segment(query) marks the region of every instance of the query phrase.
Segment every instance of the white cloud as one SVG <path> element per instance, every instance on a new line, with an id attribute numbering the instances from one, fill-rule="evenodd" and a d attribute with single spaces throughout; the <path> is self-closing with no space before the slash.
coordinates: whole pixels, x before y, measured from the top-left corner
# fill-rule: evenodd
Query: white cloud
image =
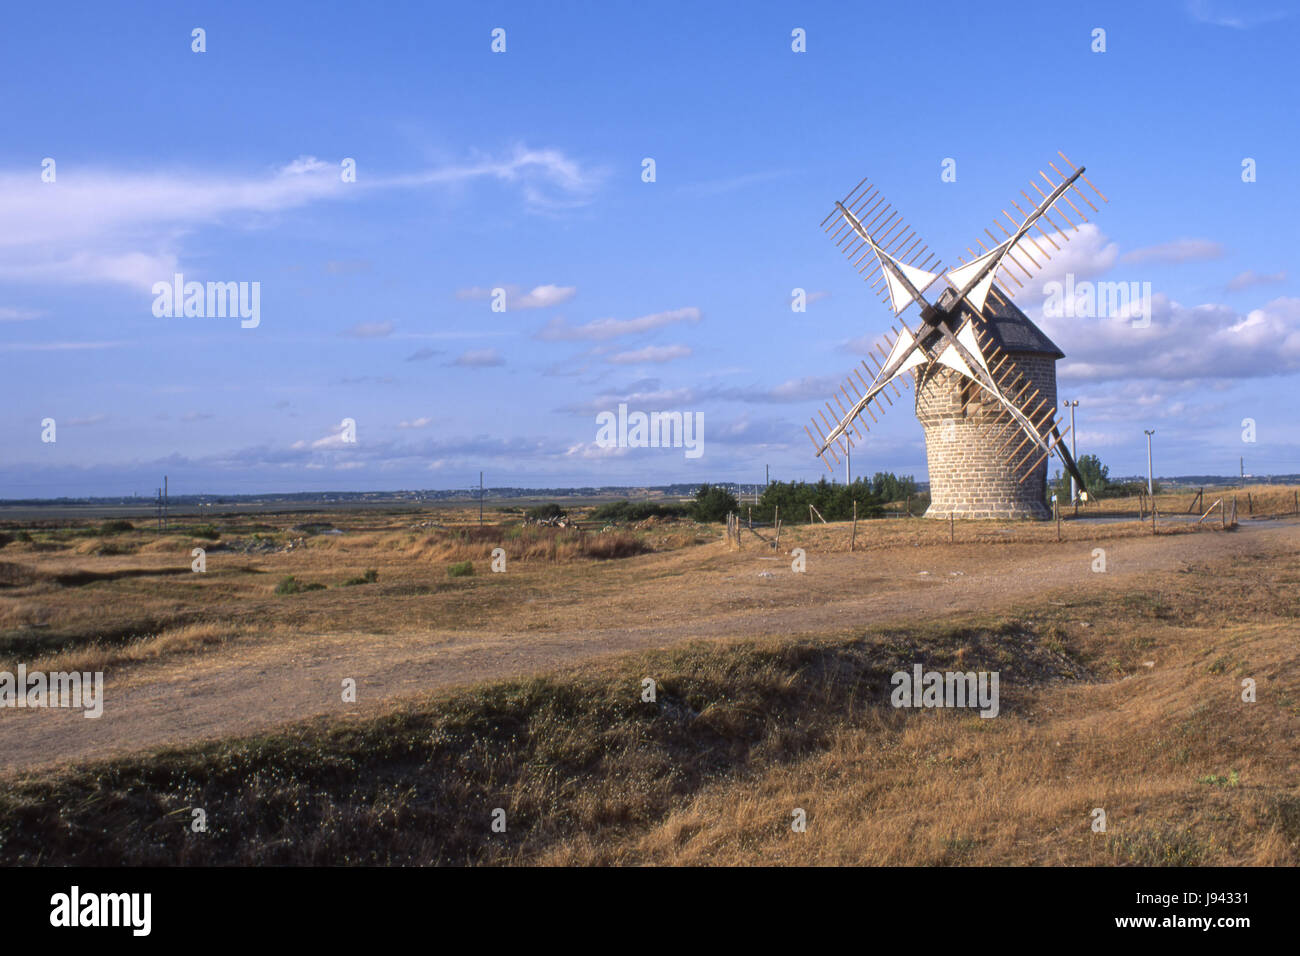
<path id="1" fill-rule="evenodd" d="M 556 317 L 537 334 L 537 338 L 547 341 L 603 340 L 652 330 L 683 322 L 698 323 L 701 318 L 700 310 L 694 306 L 624 320 L 609 318 L 595 320 L 578 326 L 572 326 L 562 318 Z"/>
<path id="2" fill-rule="evenodd" d="M 1255 378 L 1300 371 L 1300 298 L 1278 298 L 1243 315 L 1223 304 L 1183 305 L 1160 293 L 1151 297 L 1151 325 L 1140 329 L 1122 315 L 1093 319 L 1061 318 L 1038 319 L 1039 323 L 1068 356 L 1059 366 L 1060 375 L 1078 380 L 1099 381 L 1136 378 L 1162 379 L 1171 381 Z"/>
<path id="3" fill-rule="evenodd" d="M 390 319 L 376 322 L 360 322 L 345 330 L 342 334 L 346 336 L 357 338 L 374 338 L 387 337 L 393 332 L 395 325 Z"/>
<path id="4" fill-rule="evenodd" d="M 607 362 L 614 364 L 662 363 L 689 356 L 693 353 L 689 347 L 682 345 L 672 345 L 668 346 L 649 346 L 636 350 L 620 352 L 608 357 Z"/>
<path id="5" fill-rule="evenodd" d="M 1240 273 L 1228 282 L 1226 287 L 1227 291 L 1237 291 L 1259 285 L 1274 284 L 1286 281 L 1288 274 L 1285 269 L 1273 274 L 1263 274 L 1249 269 Z"/>
<path id="6" fill-rule="evenodd" d="M 496 349 L 480 349 L 478 350 L 469 350 L 463 353 L 449 364 L 455 366 L 473 368 L 501 366 L 505 364 L 504 360 Z"/>
<path id="7" fill-rule="evenodd" d="M 486 300 L 493 296 L 494 288 L 500 288 L 505 294 L 506 311 L 512 310 L 550 307 L 570 300 L 576 295 L 577 287 L 564 287 L 548 284 L 535 287 L 525 294 L 518 285 L 505 285 L 494 287 L 482 287 L 476 286 L 457 290 L 456 297 L 461 300 Z"/>
<path id="8" fill-rule="evenodd" d="M 434 421 L 431 417 L 422 417 L 412 420 L 399 422 L 397 427 L 401 429 L 417 429 L 426 427 Z"/>
<path id="9" fill-rule="evenodd" d="M 355 183 L 342 183 L 339 164 L 305 155 L 264 176 L 215 172 L 84 169 L 63 173 L 55 183 L 45 183 L 25 169 L 0 174 L 0 278 L 28 281 L 69 283 L 108 282 L 146 289 L 180 270 L 181 238 L 197 229 L 217 227 L 264 227 L 270 216 L 320 201 L 362 197 L 368 192 L 462 185 L 476 181 L 497 181 L 520 192 L 525 208 L 546 211 L 589 202 L 605 176 L 556 151 L 519 148 L 509 155 L 393 176 L 361 175 Z"/>
<path id="10" fill-rule="evenodd" d="M 1177 263 L 1199 261 L 1221 258 L 1225 252 L 1222 244 L 1208 239 L 1190 238 L 1183 238 L 1152 246 L 1136 249 L 1124 254 L 1121 261 L 1136 264 L 1149 262 L 1164 263 Z"/>

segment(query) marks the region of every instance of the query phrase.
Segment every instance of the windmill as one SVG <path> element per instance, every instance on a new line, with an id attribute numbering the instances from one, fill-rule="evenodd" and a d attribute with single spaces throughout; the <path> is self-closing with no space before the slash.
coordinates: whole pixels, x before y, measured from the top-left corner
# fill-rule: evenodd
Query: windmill
<path id="1" fill-rule="evenodd" d="M 1012 199 L 1013 215 L 1004 208 L 991 229 L 957 268 L 947 269 L 865 177 L 823 220 L 822 227 L 897 317 L 915 302 L 921 313 L 914 329 L 899 321 L 838 390 L 807 431 L 817 456 L 833 471 L 827 456 L 839 463 L 836 448 L 845 455 L 885 410 L 901 393 L 899 383 L 916 386 L 915 411 L 925 429 L 931 488 L 930 517 L 1048 517 L 1045 499 L 1047 459 L 1055 454 L 1082 490 L 1085 484 L 1057 422 L 1055 362 L 1065 355 L 1010 300 L 1024 286 L 1013 267 L 1027 279 L 1067 243 L 1087 219 L 1070 193 L 1095 213 L 1097 209 L 1076 184 L 1081 178 L 1104 203 L 1109 201 L 1063 153 L 1059 153 L 1070 174 L 1048 163 L 1056 178 L 1040 170 L 1041 181 L 1031 180 L 1032 195 L 1021 190 L 1025 206 Z M 925 294 L 941 278 L 947 285 L 932 303 Z"/>

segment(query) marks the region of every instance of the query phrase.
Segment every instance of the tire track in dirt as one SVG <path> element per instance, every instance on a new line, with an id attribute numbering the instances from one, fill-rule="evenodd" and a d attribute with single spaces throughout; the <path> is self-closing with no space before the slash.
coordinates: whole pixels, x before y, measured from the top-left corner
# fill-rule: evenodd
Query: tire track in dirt
<path id="1" fill-rule="evenodd" d="M 692 554 L 694 550 L 636 560 L 674 564 L 690 570 L 675 580 L 673 595 L 658 612 L 633 623 L 620 621 L 618 594 L 599 597 L 590 615 L 596 627 L 548 631 L 468 631 L 389 635 L 345 633 L 226 645 L 193 657 L 143 664 L 106 675 L 104 716 L 91 721 L 77 711 L 0 709 L 0 773 L 11 774 L 40 767 L 264 730 L 308 717 L 370 714 L 396 698 L 442 690 L 473 682 L 548 672 L 584 661 L 698 639 L 826 636 L 860 631 L 871 626 L 1024 606 L 1068 588 L 1075 596 L 1134 586 L 1150 573 L 1295 549 L 1296 524 L 1244 524 L 1237 533 L 1106 539 L 1107 573 L 1091 573 L 1091 545 L 959 545 L 946 548 L 899 547 L 854 554 L 810 555 L 807 574 L 791 574 L 787 560 L 752 552 Z M 343 678 L 355 678 L 361 704 L 343 704 L 340 689 Z"/>

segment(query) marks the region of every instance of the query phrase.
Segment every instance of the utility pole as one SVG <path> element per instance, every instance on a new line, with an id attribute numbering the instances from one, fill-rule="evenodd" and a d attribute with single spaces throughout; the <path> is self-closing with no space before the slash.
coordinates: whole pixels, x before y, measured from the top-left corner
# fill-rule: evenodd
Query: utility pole
<path id="1" fill-rule="evenodd" d="M 479 501 L 480 507 L 479 522 L 479 526 L 483 527 L 483 472 L 480 470 Z"/>
<path id="2" fill-rule="evenodd" d="M 1240 479 L 1239 483 L 1244 487 L 1244 456 L 1241 456 L 1239 460 L 1240 475 Z"/>
<path id="3" fill-rule="evenodd" d="M 1070 408 L 1070 418 L 1071 456 L 1077 464 L 1077 455 L 1075 427 L 1075 410 L 1079 404 L 1078 399 L 1072 402 L 1067 400 L 1063 402 L 1064 407 Z M 1071 494 L 1071 501 L 1075 503 L 1077 515 L 1077 508 L 1078 492 L 1077 481 L 1072 473 L 1070 478 Z"/>
<path id="4" fill-rule="evenodd" d="M 770 484 L 770 465 L 765 465 L 765 490 Z"/>
<path id="5" fill-rule="evenodd" d="M 163 501 L 163 518 L 164 530 L 169 526 L 169 505 L 168 482 L 168 478 L 165 474 L 164 478 Z"/>
<path id="6" fill-rule="evenodd" d="M 1152 459 L 1152 436 L 1155 430 L 1143 430 L 1147 437 L 1148 463 L 1148 497 L 1153 499 L 1153 482 Z"/>
<path id="7" fill-rule="evenodd" d="M 851 442 L 846 449 L 846 486 L 851 485 Z"/>

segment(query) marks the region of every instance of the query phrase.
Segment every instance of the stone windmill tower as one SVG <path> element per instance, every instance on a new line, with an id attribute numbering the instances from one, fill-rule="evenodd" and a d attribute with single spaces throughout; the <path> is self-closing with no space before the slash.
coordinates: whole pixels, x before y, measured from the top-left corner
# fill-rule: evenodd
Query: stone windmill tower
<path id="1" fill-rule="evenodd" d="M 925 430 L 931 490 L 929 517 L 1048 518 L 1046 499 L 1047 459 L 1055 453 L 1081 489 L 1086 487 L 1056 421 L 1055 362 L 1065 356 L 1011 301 L 1011 287 L 1024 288 L 1011 265 L 1028 278 L 1079 229 L 1065 205 L 1082 221 L 1088 221 L 1068 193 L 1073 190 L 1084 204 L 1097 211 L 1075 184 L 1081 177 L 1104 203 L 1108 201 L 1061 152 L 1072 173 L 1067 176 L 1049 162 L 1059 181 L 1039 171 L 1048 191 L 1031 180 L 1037 199 L 1021 191 L 1029 211 L 1012 201 L 1019 218 L 1004 210 L 995 224 L 1002 237 L 985 228 L 990 243 L 948 271 L 874 189 L 863 179 L 821 224 L 897 316 L 916 302 L 921 312 L 915 330 L 902 323 L 862 365 L 871 381 L 856 370 L 833 397 L 838 407 L 811 421 L 820 441 L 808 433 L 818 456 L 839 460 L 834 448 L 847 454 L 868 428 L 863 414 L 876 421 L 881 396 L 891 406 L 890 389 L 899 397 L 898 381 L 916 386 L 915 411 Z M 932 304 L 924 293 L 942 277 L 948 285 Z M 1042 229 L 1045 220 L 1055 232 Z"/>

